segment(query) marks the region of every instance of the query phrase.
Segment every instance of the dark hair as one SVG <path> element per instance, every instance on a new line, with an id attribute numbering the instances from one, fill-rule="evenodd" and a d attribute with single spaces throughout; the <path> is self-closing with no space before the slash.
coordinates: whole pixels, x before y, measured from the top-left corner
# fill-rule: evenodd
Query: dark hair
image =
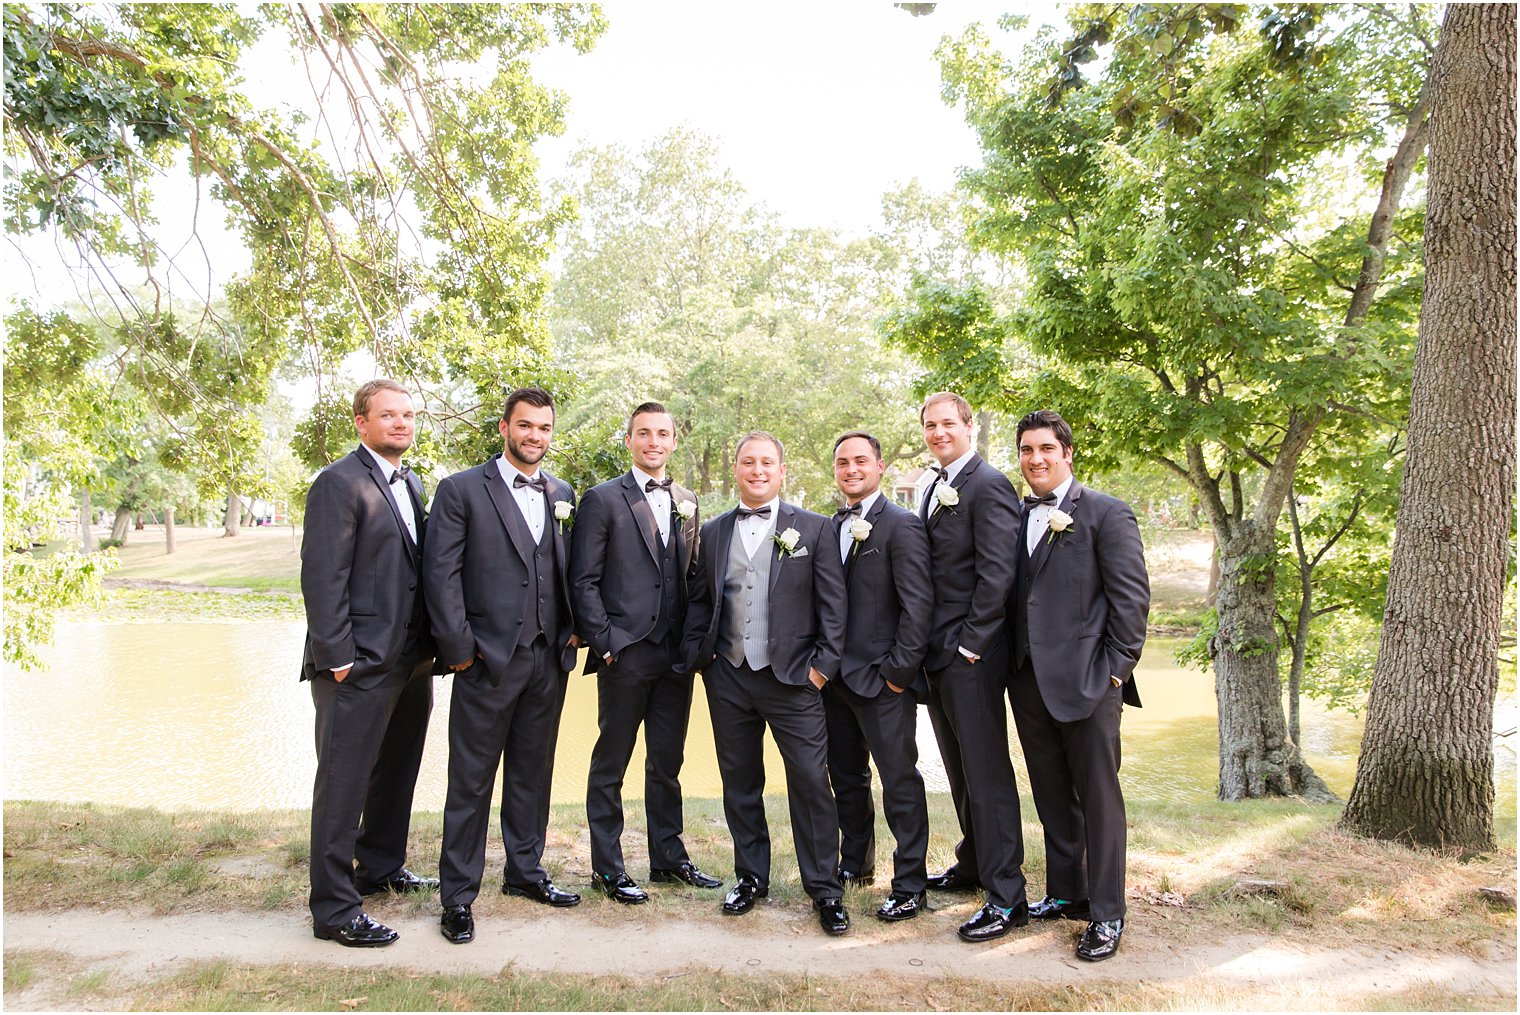
<path id="1" fill-rule="evenodd" d="M 734 457 L 736 463 L 745 445 L 752 440 L 769 440 L 777 450 L 779 460 L 783 465 L 785 461 L 785 454 L 784 447 L 780 439 L 768 432 L 758 430 L 749 432 L 740 438 L 736 446 Z"/>
<path id="2" fill-rule="evenodd" d="M 536 387 L 525 387 L 514 390 L 507 396 L 501 418 L 506 421 L 510 421 L 515 406 L 520 403 L 526 403 L 532 406 L 541 408 L 546 407 L 554 411 L 555 407 L 552 395 L 546 390 Z"/>
<path id="3" fill-rule="evenodd" d="M 1051 429 L 1059 443 L 1069 452 L 1073 447 L 1073 433 L 1068 423 L 1056 412 L 1042 409 L 1030 413 L 1021 418 L 1017 425 L 1016 443 L 1021 443 L 1022 437 L 1026 431 L 1037 429 Z"/>
<path id="4" fill-rule="evenodd" d="M 353 400 L 353 413 L 355 417 L 367 417 L 370 402 L 374 395 L 383 390 L 396 392 L 410 397 L 410 392 L 398 383 L 386 378 L 379 378 L 367 382 L 360 386 L 355 393 Z"/>
<path id="5" fill-rule="evenodd" d="M 957 407 L 960 418 L 965 424 L 970 425 L 972 421 L 972 410 L 968 400 L 957 394 L 946 390 L 929 395 L 923 402 L 920 411 L 920 422 L 923 423 L 926 410 L 933 405 L 943 401 L 950 401 Z"/>
<path id="6" fill-rule="evenodd" d="M 882 452 L 879 440 L 869 433 L 857 430 L 845 433 L 836 439 L 833 450 L 836 455 L 839 448 L 845 441 L 856 438 L 864 439 L 870 444 L 878 460 L 882 460 Z"/>
<path id="7" fill-rule="evenodd" d="M 672 429 L 674 429 L 674 423 L 673 414 L 661 403 L 654 401 L 647 401 L 639 405 L 630 413 L 624 434 L 632 435 L 633 421 L 639 414 L 664 414 L 671 417 Z"/>

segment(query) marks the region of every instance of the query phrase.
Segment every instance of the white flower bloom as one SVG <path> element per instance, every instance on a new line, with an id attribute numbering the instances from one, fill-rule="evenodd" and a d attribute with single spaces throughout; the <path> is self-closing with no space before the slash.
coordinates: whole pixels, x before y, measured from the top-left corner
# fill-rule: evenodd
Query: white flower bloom
<path id="1" fill-rule="evenodd" d="M 958 490 L 945 482 L 940 482 L 935 489 L 936 498 L 939 504 L 945 507 L 953 507 L 959 504 L 960 498 Z"/>
<path id="2" fill-rule="evenodd" d="M 849 531 L 852 538 L 857 542 L 861 542 L 868 538 L 873 527 L 871 523 L 862 518 L 856 518 L 849 524 Z"/>
<path id="3" fill-rule="evenodd" d="M 572 506 L 570 502 L 562 500 L 554 503 L 553 511 L 554 517 L 557 521 L 563 522 L 569 520 L 572 515 Z"/>
<path id="4" fill-rule="evenodd" d="M 683 522 L 689 520 L 695 515 L 697 508 L 696 502 L 683 500 L 676 502 L 675 509 L 676 513 Z"/>
<path id="5" fill-rule="evenodd" d="M 1050 529 L 1058 533 L 1065 532 L 1073 523 L 1073 518 L 1068 514 L 1058 509 L 1052 508 L 1049 514 L 1048 524 Z"/>
<path id="6" fill-rule="evenodd" d="M 787 553 L 793 552 L 800 540 L 800 532 L 794 528 L 789 528 L 775 536 L 776 540 Z"/>

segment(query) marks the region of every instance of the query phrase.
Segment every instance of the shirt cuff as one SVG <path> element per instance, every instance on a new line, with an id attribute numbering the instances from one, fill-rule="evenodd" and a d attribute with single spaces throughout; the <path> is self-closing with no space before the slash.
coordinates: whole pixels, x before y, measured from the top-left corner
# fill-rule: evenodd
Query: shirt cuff
<path id="1" fill-rule="evenodd" d="M 979 660 L 981 657 L 977 654 L 971 652 L 962 646 L 958 646 L 958 652 L 969 660 L 974 662 Z"/>

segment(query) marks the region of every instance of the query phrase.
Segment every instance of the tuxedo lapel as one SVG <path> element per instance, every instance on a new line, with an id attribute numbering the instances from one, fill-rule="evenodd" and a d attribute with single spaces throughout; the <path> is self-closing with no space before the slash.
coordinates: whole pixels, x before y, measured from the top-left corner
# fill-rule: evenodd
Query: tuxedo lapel
<path id="1" fill-rule="evenodd" d="M 658 562 L 659 556 L 658 552 L 659 532 L 658 523 L 648 499 L 643 491 L 639 489 L 635 478 L 631 471 L 624 475 L 622 484 L 624 498 L 630 509 L 652 560 Z"/>
<path id="2" fill-rule="evenodd" d="M 853 544 L 845 559 L 846 584 L 848 585 L 852 578 L 856 562 L 860 555 L 867 550 L 866 544 L 869 540 L 869 535 L 865 542 L 857 542 Z M 863 519 L 873 526 L 873 534 L 885 507 L 885 497 L 879 495 L 867 515 L 862 515 Z M 835 528 L 843 528 L 842 524 Z"/>
<path id="3" fill-rule="evenodd" d="M 687 500 L 696 505 L 696 497 L 689 490 L 672 485 L 672 533 L 678 536 L 677 543 L 677 568 L 679 574 L 685 575 L 695 554 L 696 543 L 700 536 L 700 529 L 695 514 L 690 521 L 683 520 L 676 509 L 677 504 L 682 500 Z"/>
<path id="4" fill-rule="evenodd" d="M 959 492 L 968 481 L 973 472 L 978 468 L 983 460 L 974 452 L 949 486 Z M 925 523 L 932 529 L 944 515 L 954 509 L 941 505 L 938 509 L 932 510 Z"/>
<path id="5" fill-rule="evenodd" d="M 545 499 L 545 523 L 550 529 L 556 552 L 556 567 L 562 598 L 568 603 L 569 577 L 568 579 L 569 556 L 565 543 L 567 524 L 556 520 L 554 508 L 558 502 L 569 503 L 573 492 L 561 481 L 546 472 L 541 472 L 547 482 L 543 495 Z"/>
<path id="6" fill-rule="evenodd" d="M 1034 554 L 1027 563 L 1032 569 L 1030 582 L 1036 581 L 1054 549 L 1055 533 L 1048 527 Z M 1075 525 L 1082 487 L 1074 480 L 1058 509 L 1072 516 Z M 1026 511 L 1025 527 L 1028 524 Z"/>
<path id="7" fill-rule="evenodd" d="M 501 474 L 500 468 L 493 457 L 484 470 L 484 480 L 487 491 L 497 513 L 524 565 L 528 565 L 531 554 L 531 534 L 516 502 Z M 552 521 L 552 510 L 545 522 Z"/>
<path id="8" fill-rule="evenodd" d="M 367 468 L 370 479 L 378 488 L 397 526 L 399 534 L 408 549 L 408 557 L 415 571 L 417 564 L 417 546 L 406 526 L 386 478 L 374 457 L 362 449 L 357 449 L 354 453 Z M 414 502 L 414 517 L 420 534 L 421 528 L 421 511 L 417 510 Z M 410 477 L 403 482 L 411 482 Z"/>
<path id="9" fill-rule="evenodd" d="M 712 601 L 721 605 L 723 594 L 723 585 L 726 578 L 728 555 L 731 549 L 731 543 L 737 516 L 737 507 L 726 513 L 718 519 L 716 545 L 722 549 L 713 551 L 722 554 L 720 564 L 718 558 L 714 558 L 711 580 Z M 714 609 L 715 619 L 719 611 Z"/>
<path id="10" fill-rule="evenodd" d="M 773 546 L 777 557 L 770 562 L 768 588 L 768 595 L 774 591 L 782 568 L 788 556 L 775 541 L 763 542 L 757 552 L 772 552 Z M 775 517 L 774 535 L 778 536 L 792 526 L 794 512 L 791 506 L 784 502 L 778 502 L 778 508 Z"/>

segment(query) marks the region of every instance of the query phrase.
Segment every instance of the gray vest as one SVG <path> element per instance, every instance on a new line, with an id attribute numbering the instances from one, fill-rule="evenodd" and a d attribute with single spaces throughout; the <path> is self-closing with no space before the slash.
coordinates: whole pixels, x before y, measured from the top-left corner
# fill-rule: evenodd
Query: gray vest
<path id="1" fill-rule="evenodd" d="M 519 646 L 529 646 L 541 633 L 552 645 L 562 625 L 556 561 L 556 544 L 553 527 L 559 524 L 546 503 L 546 517 L 542 536 L 528 560 L 528 579 L 535 594 L 520 634 Z"/>
<path id="2" fill-rule="evenodd" d="M 722 622 L 719 627 L 718 650 L 734 667 L 746 661 L 751 669 L 760 670 L 770 666 L 768 647 L 769 632 L 768 609 L 769 576 L 776 549 L 772 536 L 775 527 L 774 517 L 753 558 L 747 557 L 736 520 L 732 534 L 723 589 Z"/>

